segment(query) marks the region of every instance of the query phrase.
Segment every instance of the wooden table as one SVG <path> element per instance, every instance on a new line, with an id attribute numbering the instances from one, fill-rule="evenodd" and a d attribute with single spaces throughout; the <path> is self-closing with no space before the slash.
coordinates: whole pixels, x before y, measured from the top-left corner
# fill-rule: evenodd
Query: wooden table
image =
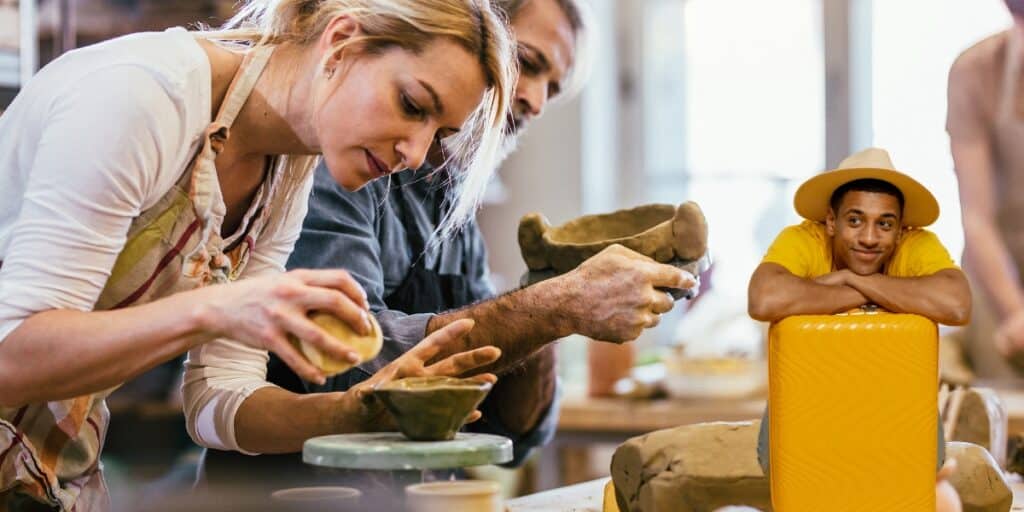
<path id="1" fill-rule="evenodd" d="M 714 421 L 743 421 L 762 417 L 765 406 L 764 398 L 737 400 L 682 400 L 674 399 L 652 400 L 632 400 L 611 398 L 566 397 L 561 404 L 559 426 L 552 444 L 541 451 L 536 486 L 540 490 L 554 489 L 562 486 L 560 449 L 568 447 L 599 443 L 620 444 L 629 438 L 657 430 L 690 424 Z M 982 383 L 997 389 L 1007 411 L 1010 433 L 1024 432 L 1024 387 L 1000 390 L 997 383 Z"/>
<path id="2" fill-rule="evenodd" d="M 552 490 L 518 498 L 507 502 L 507 512 L 601 512 L 603 504 L 603 489 L 609 479 L 607 477 L 575 485 Z M 1016 481 L 1011 484 L 1014 492 L 1014 502 L 1011 511 L 1024 511 L 1024 483 Z"/>

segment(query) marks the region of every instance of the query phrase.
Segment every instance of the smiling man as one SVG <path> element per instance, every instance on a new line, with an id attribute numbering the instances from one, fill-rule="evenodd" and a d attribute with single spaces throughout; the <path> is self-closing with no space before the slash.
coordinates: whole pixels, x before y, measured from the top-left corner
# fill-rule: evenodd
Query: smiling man
<path id="1" fill-rule="evenodd" d="M 837 169 L 814 176 L 798 188 L 794 201 L 797 212 L 806 219 L 803 223 L 785 228 L 773 242 L 751 279 L 748 292 L 749 315 L 758 320 L 774 322 L 793 315 L 818 315 L 838 313 L 869 304 L 877 305 L 891 312 L 917 314 L 946 325 L 965 325 L 970 318 L 971 298 L 968 282 L 935 234 L 922 228 L 933 223 L 939 216 L 938 203 L 930 192 L 913 178 L 895 170 L 887 151 L 871 147 L 845 159 Z M 767 420 L 766 412 L 758 439 L 758 460 L 767 476 L 769 462 Z M 941 427 L 937 437 L 940 468 L 945 458 Z M 939 474 L 937 495 L 941 501 L 944 495 L 939 490 L 952 467 Z"/>
<path id="2" fill-rule="evenodd" d="M 754 319 L 772 322 L 794 315 L 833 314 L 872 303 L 892 312 L 917 314 L 942 324 L 963 326 L 969 319 L 971 303 L 969 286 L 965 277 L 936 236 L 923 228 L 936 220 L 940 211 L 933 195 L 918 182 L 894 169 L 885 150 L 871 148 L 846 158 L 838 169 L 815 176 L 799 187 L 794 201 L 797 212 L 806 219 L 803 223 L 785 228 L 777 237 L 751 278 L 748 296 L 748 311 Z"/>

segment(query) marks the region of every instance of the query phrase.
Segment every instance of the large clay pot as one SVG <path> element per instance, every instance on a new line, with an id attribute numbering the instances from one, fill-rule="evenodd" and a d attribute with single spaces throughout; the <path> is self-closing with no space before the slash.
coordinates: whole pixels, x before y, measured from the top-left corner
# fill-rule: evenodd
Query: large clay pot
<path id="1" fill-rule="evenodd" d="M 381 400 L 394 418 L 402 433 L 410 439 L 418 441 L 428 441 L 451 440 L 470 415 L 483 400 L 491 389 L 492 384 L 475 380 L 433 376 L 431 377 L 414 377 L 392 381 L 378 386 L 374 391 L 374 395 Z"/>
<path id="2" fill-rule="evenodd" d="M 707 247 L 707 223 L 697 203 L 687 202 L 677 206 L 667 204 L 652 204 L 605 214 L 583 216 L 555 228 L 539 213 L 526 214 L 520 221 L 518 237 L 523 258 L 531 271 L 553 269 L 560 273 L 569 271 L 610 245 L 619 244 L 662 263 L 675 261 L 692 262 L 704 257 Z"/>

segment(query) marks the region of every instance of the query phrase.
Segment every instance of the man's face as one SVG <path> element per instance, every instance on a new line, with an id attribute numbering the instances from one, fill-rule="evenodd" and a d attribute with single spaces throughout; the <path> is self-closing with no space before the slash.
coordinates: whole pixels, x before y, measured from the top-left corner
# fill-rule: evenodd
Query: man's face
<path id="1" fill-rule="evenodd" d="M 901 228 L 901 211 L 898 197 L 884 193 L 857 191 L 849 191 L 842 199 L 836 212 L 830 209 L 826 222 L 827 233 L 832 239 L 833 258 L 837 270 L 847 269 L 859 275 L 868 275 L 881 272 L 886 263 L 891 259 L 899 240 Z"/>
<path id="2" fill-rule="evenodd" d="M 573 64 L 575 48 L 575 35 L 569 19 L 555 0 L 527 0 L 511 22 L 518 45 L 517 54 L 520 70 L 510 115 L 506 144 L 510 143 L 525 127 L 531 119 L 540 115 L 548 101 L 559 94 L 566 76 Z"/>

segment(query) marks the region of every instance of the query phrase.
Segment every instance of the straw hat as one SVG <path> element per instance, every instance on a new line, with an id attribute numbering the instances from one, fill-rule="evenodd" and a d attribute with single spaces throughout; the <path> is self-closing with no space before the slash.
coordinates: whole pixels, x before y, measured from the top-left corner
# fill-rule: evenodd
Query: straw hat
<path id="1" fill-rule="evenodd" d="M 798 214 L 807 219 L 815 221 L 824 221 L 830 208 L 829 201 L 835 190 L 845 184 L 860 179 L 876 179 L 890 183 L 901 191 L 904 197 L 904 207 L 902 222 L 904 226 L 919 227 L 930 225 L 939 217 L 939 206 L 934 196 L 920 183 L 904 173 L 895 170 L 887 151 L 877 148 L 868 148 L 852 155 L 843 160 L 836 169 L 824 172 L 809 179 L 800 186 L 794 197 L 794 205 Z"/>

